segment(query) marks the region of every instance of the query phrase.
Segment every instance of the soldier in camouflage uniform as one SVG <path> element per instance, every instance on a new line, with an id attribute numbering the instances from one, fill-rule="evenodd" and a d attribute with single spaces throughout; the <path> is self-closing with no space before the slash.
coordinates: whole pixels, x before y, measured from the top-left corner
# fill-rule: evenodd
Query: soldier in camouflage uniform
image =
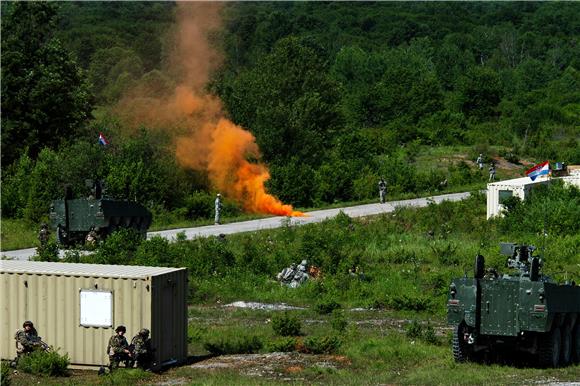
<path id="1" fill-rule="evenodd" d="M 151 340 L 149 337 L 150 330 L 144 328 L 139 331 L 139 333 L 133 337 L 131 342 L 130 349 L 132 355 L 132 359 L 131 368 L 136 361 L 138 367 L 144 370 L 150 370 L 153 359 L 153 350 L 151 344 Z"/>
<path id="2" fill-rule="evenodd" d="M 50 232 L 46 223 L 43 223 L 39 232 L 38 237 L 41 247 L 45 247 L 49 240 Z"/>
<path id="3" fill-rule="evenodd" d="M 126 332 L 126 327 L 121 325 L 116 328 L 115 331 L 116 334 L 111 337 L 108 344 L 107 349 L 107 354 L 109 355 L 110 365 L 110 370 L 112 371 L 119 367 L 120 362 L 123 361 L 125 362 L 125 366 L 128 367 L 130 363 L 130 354 L 128 342 L 124 336 Z"/>
<path id="4" fill-rule="evenodd" d="M 38 335 L 37 331 L 34 327 L 32 321 L 25 321 L 23 324 L 23 329 L 18 330 L 15 335 L 17 355 L 17 358 L 13 361 L 11 365 L 15 367 L 19 359 L 24 355 L 28 354 L 37 350 L 43 350 L 48 351 L 48 346 L 41 339 Z"/>

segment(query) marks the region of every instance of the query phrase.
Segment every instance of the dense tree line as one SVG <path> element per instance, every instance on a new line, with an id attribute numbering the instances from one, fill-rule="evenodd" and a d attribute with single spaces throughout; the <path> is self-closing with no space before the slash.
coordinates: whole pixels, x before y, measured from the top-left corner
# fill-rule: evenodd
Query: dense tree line
<path id="1" fill-rule="evenodd" d="M 224 26 L 219 35 L 211 37 L 224 54 L 224 64 L 214 75 L 208 90 L 220 96 L 231 119 L 252 132 L 271 171 L 270 190 L 285 201 L 304 206 L 344 200 L 365 199 L 375 194 L 377 179 L 384 174 L 393 192 L 435 191 L 443 179 L 459 186 L 477 179 L 463 164 L 450 171 L 418 170 L 412 162 L 422 146 L 446 145 L 503 146 L 519 156 L 579 163 L 580 91 L 579 5 L 574 3 L 244 3 L 227 3 L 223 10 Z M 37 219 L 65 181 L 81 190 L 86 174 L 74 169 L 86 164 L 91 178 L 104 178 L 116 194 L 129 184 L 132 196 L 150 205 L 183 213 L 206 213 L 198 210 L 199 192 L 210 189 L 206 176 L 176 168 L 165 137 L 144 132 L 129 137 L 109 110 L 129 87 L 139 84 L 158 93 L 168 89 L 172 82 L 164 71 L 170 47 L 166 32 L 172 27 L 175 9 L 174 3 L 2 3 L 2 161 L 3 165 L 2 208 L 4 215 Z M 97 132 L 102 131 L 115 141 L 115 149 L 104 151 L 95 144 Z"/>

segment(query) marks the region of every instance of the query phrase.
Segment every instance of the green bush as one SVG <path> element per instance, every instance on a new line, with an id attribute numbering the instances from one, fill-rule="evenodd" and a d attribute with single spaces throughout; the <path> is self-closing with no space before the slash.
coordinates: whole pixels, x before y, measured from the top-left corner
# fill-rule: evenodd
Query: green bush
<path id="1" fill-rule="evenodd" d="M 401 295 L 397 295 L 390 299 L 389 305 L 396 310 L 423 311 L 431 309 L 432 305 L 432 299 L 425 295 L 415 295 L 403 294 Z"/>
<path id="2" fill-rule="evenodd" d="M 46 351 L 36 351 L 24 356 L 19 359 L 17 367 L 20 371 L 32 374 L 36 374 L 46 376 L 51 376 L 55 377 L 60 376 L 69 376 L 68 368 L 70 361 L 68 354 L 61 355 L 56 351 L 44 352 Z"/>
<path id="3" fill-rule="evenodd" d="M 433 327 L 428 324 L 425 328 L 418 320 L 414 320 L 406 326 L 406 336 L 410 339 L 420 339 L 425 342 L 429 344 L 435 345 L 439 344 L 439 340 L 436 335 Z"/>
<path id="4" fill-rule="evenodd" d="M 8 362 L 2 361 L 0 364 L 1 372 L 0 376 L 1 382 L 1 386 L 10 386 L 11 382 L 10 375 L 11 377 L 11 370 L 9 365 Z"/>
<path id="5" fill-rule="evenodd" d="M 417 320 L 413 320 L 412 322 L 408 324 L 406 330 L 405 328 L 405 333 L 409 339 L 415 339 L 420 338 L 423 334 L 423 326 Z"/>
<path id="6" fill-rule="evenodd" d="M 316 304 L 315 309 L 318 314 L 330 314 L 335 310 L 342 308 L 342 306 L 334 300 L 330 299 L 331 300 L 323 300 L 320 302 Z"/>
<path id="7" fill-rule="evenodd" d="M 339 309 L 336 309 L 332 311 L 330 322 L 332 329 L 340 333 L 344 332 L 346 329 L 348 325 L 348 321 L 346 319 L 343 311 Z"/>
<path id="8" fill-rule="evenodd" d="M 275 334 L 279 336 L 297 336 L 301 334 L 301 324 L 298 318 L 294 316 L 292 316 L 285 312 L 284 314 L 279 315 L 275 315 L 272 319 L 272 327 Z"/>
<path id="9" fill-rule="evenodd" d="M 297 342 L 296 338 L 292 337 L 284 337 L 269 341 L 267 345 L 267 352 L 291 352 L 296 350 Z"/>
<path id="10" fill-rule="evenodd" d="M 263 344 L 259 337 L 252 335 L 240 335 L 242 336 L 230 337 L 224 337 L 212 338 L 204 343 L 204 348 L 212 354 L 217 355 L 244 354 L 257 353 L 263 346 Z"/>
<path id="11" fill-rule="evenodd" d="M 38 247 L 36 253 L 31 259 L 35 261 L 54 262 L 59 262 L 59 245 L 55 242 L 49 241 L 46 245 L 42 246 L 42 245 Z"/>
<path id="12" fill-rule="evenodd" d="M 328 354 L 335 353 L 340 347 L 342 343 L 338 337 L 330 335 L 332 336 L 310 337 L 304 339 L 303 349 L 306 353 L 315 354 Z"/>

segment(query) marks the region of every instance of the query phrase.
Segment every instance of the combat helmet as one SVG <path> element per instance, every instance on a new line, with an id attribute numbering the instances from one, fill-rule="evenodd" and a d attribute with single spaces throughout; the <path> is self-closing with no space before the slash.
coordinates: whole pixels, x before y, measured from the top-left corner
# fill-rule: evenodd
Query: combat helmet
<path id="1" fill-rule="evenodd" d="M 123 325 L 119 325 L 115 330 L 116 333 L 121 332 L 126 333 L 126 327 Z"/>
<path id="2" fill-rule="evenodd" d="M 143 336 L 144 337 L 148 337 L 150 333 L 149 329 L 143 328 L 139 331 L 139 335 Z"/>
<path id="3" fill-rule="evenodd" d="M 28 320 L 23 323 L 23 328 L 26 328 L 24 327 L 29 326 L 33 328 L 34 326 L 32 321 Z"/>

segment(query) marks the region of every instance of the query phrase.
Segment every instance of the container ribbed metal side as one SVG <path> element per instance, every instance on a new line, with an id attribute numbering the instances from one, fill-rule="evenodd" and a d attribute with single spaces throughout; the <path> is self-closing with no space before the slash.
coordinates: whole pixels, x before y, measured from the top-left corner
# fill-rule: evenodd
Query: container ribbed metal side
<path id="1" fill-rule="evenodd" d="M 0 358 L 5 359 L 15 358 L 16 352 L 14 335 L 25 320 L 32 320 L 39 334 L 45 342 L 59 349 L 60 354 L 68 353 L 71 364 L 97 366 L 109 364 L 106 349 L 109 339 L 113 334 L 116 326 L 122 324 L 127 327 L 127 341 L 142 328 L 149 328 L 158 361 L 165 362 L 170 360 L 183 361 L 186 356 L 187 316 L 186 302 L 187 288 L 187 270 L 184 269 L 145 278 L 120 278 L 60 275 L 56 274 L 0 272 Z M 113 322 L 111 327 L 86 327 L 80 325 L 80 290 L 92 290 L 111 291 L 113 300 Z M 167 334 L 171 334 L 171 339 L 167 339 Z"/>

